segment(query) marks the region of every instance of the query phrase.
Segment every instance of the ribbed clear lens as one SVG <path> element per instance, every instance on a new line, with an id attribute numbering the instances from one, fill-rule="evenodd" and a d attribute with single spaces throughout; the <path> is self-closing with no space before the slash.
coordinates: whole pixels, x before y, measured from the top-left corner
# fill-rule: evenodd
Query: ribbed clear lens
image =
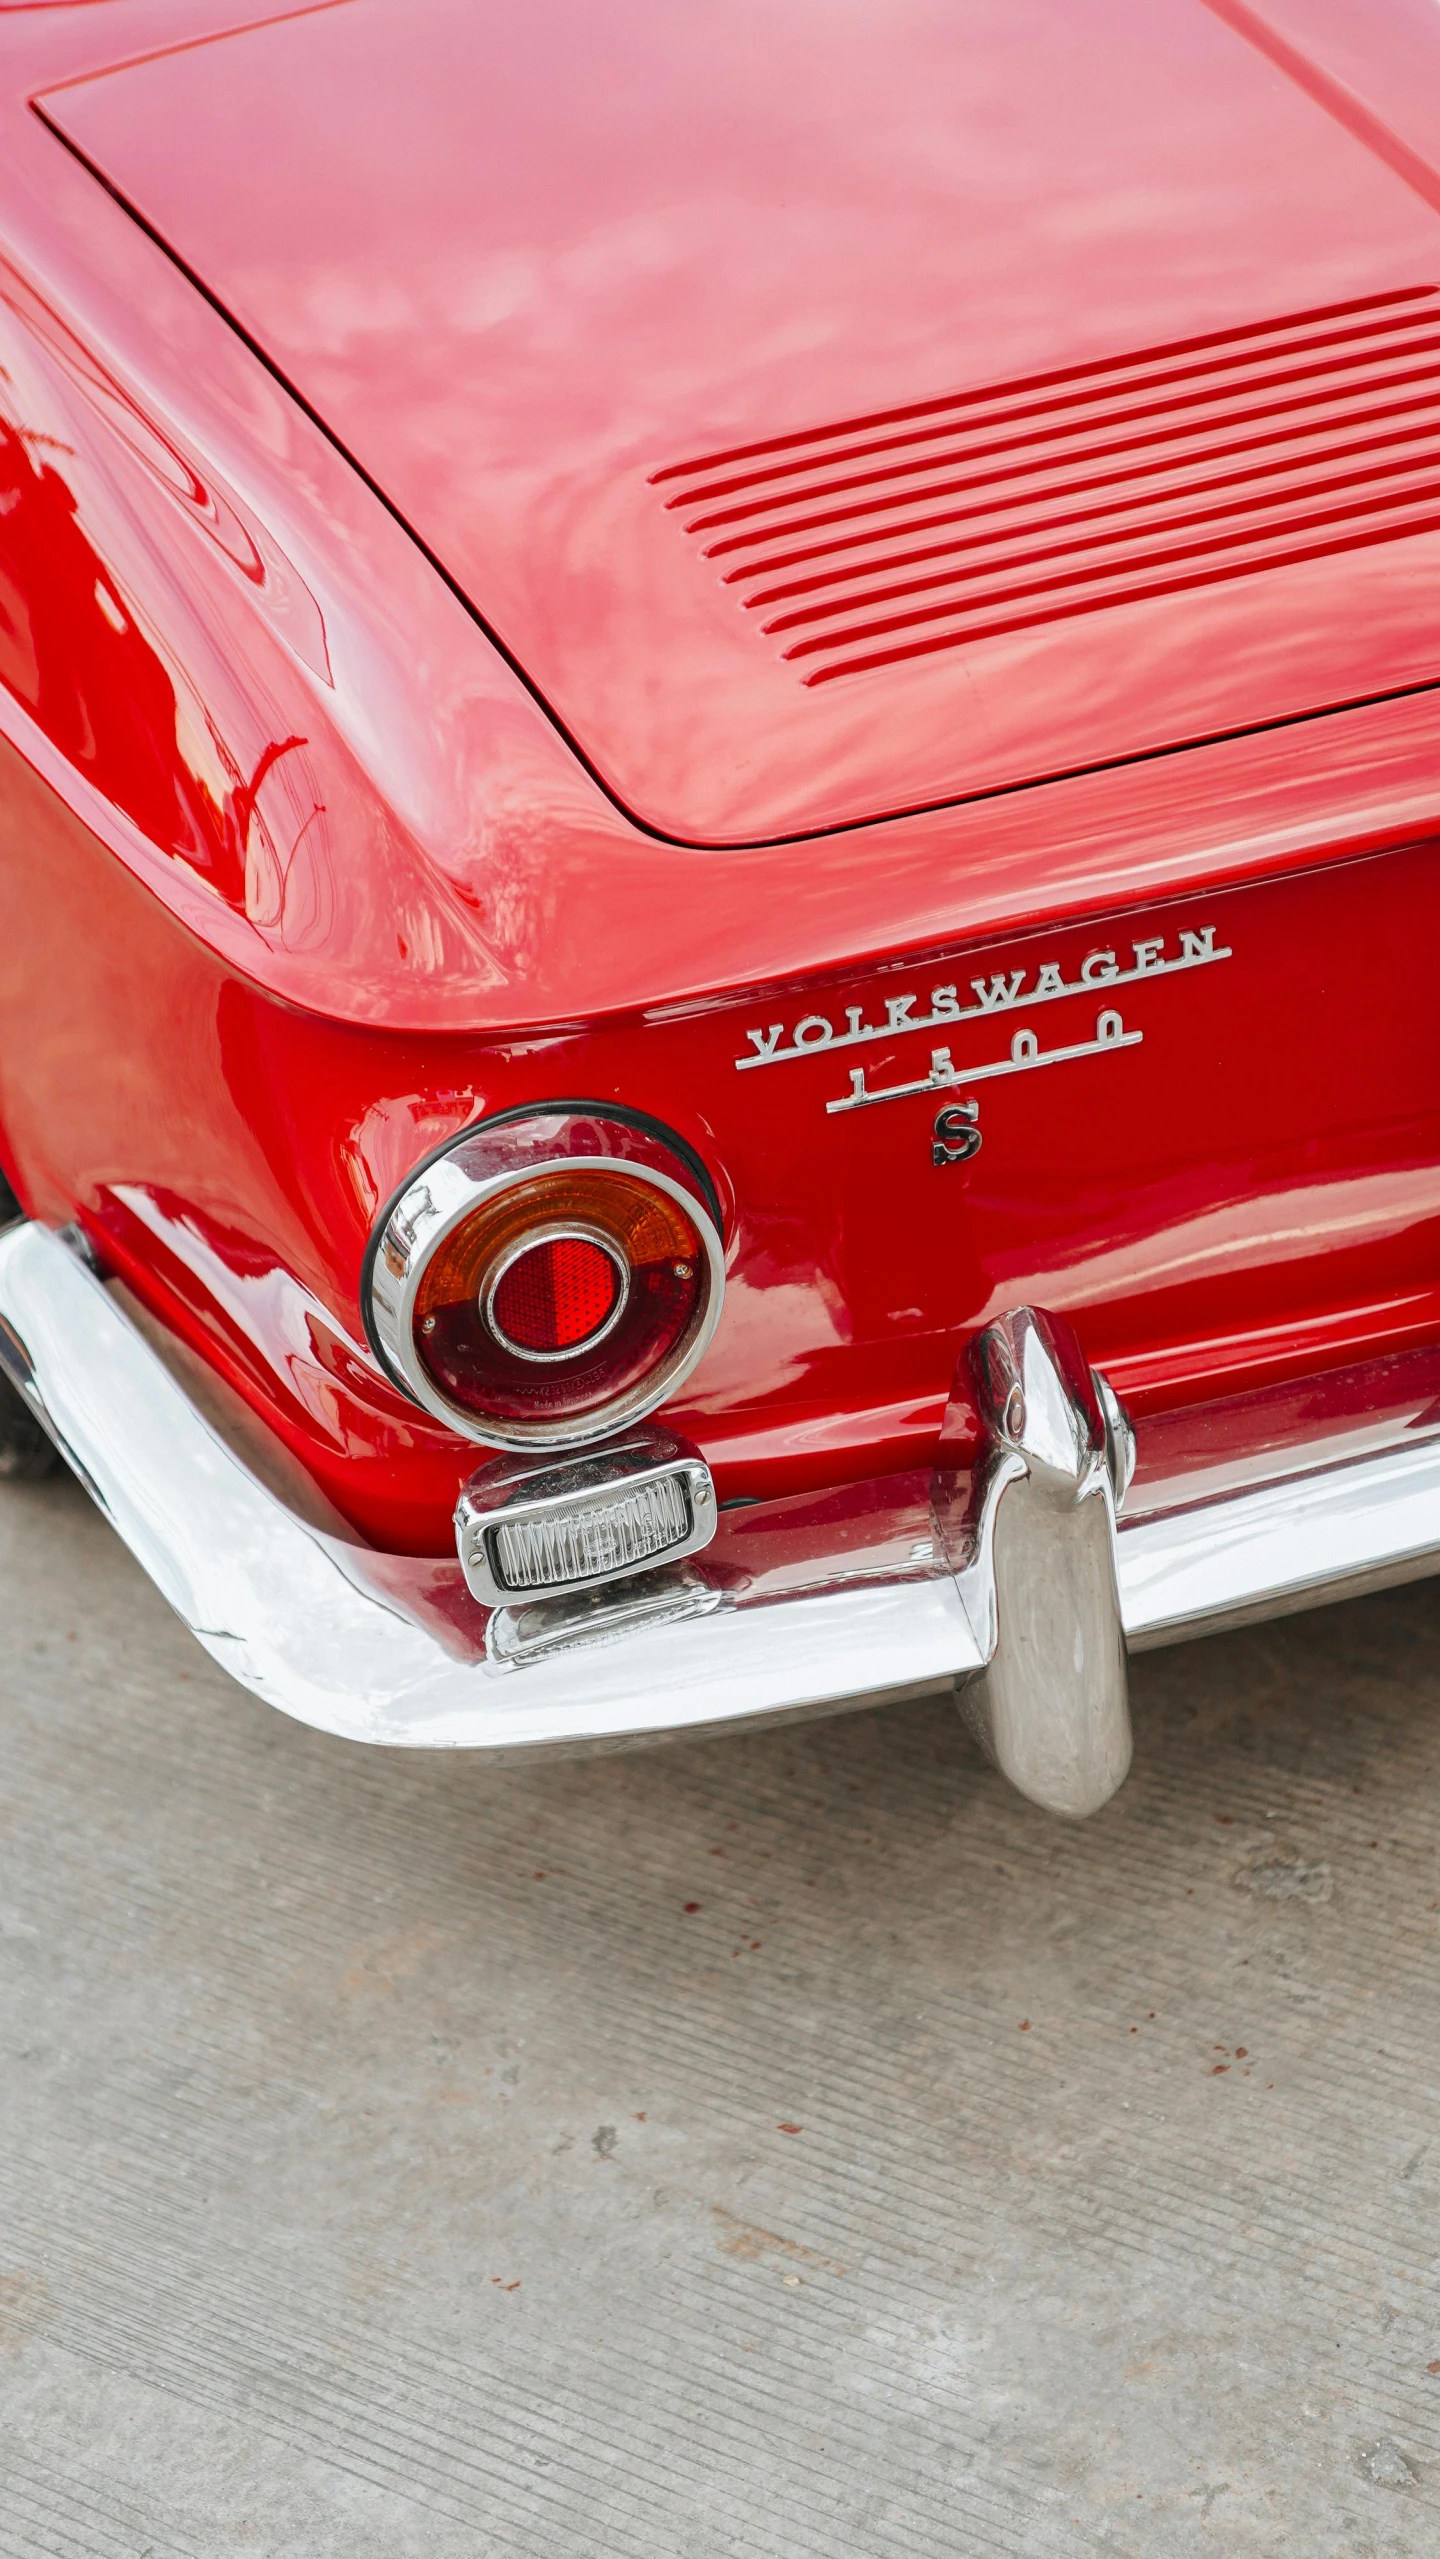
<path id="1" fill-rule="evenodd" d="M 597 1496 L 560 1513 L 500 1524 L 494 1531 L 497 1580 L 515 1592 L 574 1583 L 636 1567 L 680 1543 L 689 1533 L 692 1515 L 683 1479 L 672 1475 L 632 1489 Z"/>

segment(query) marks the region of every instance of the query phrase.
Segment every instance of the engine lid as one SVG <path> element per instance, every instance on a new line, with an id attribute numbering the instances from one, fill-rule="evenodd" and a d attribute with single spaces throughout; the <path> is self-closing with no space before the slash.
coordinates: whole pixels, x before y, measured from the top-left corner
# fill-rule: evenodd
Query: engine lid
<path id="1" fill-rule="evenodd" d="M 1201 0 L 1108 0 L 1103 14 L 1037 0 L 695 0 L 679 11 L 652 0 L 531 0 L 524 11 L 474 9 L 471 0 L 347 0 L 109 70 L 48 93 L 40 109 L 249 334 L 433 552 L 624 808 L 658 832 L 696 843 L 780 838 L 925 806 L 1432 681 L 1440 671 L 1433 596 L 1440 565 L 1440 192 L 1321 76 L 1293 78 Z"/>

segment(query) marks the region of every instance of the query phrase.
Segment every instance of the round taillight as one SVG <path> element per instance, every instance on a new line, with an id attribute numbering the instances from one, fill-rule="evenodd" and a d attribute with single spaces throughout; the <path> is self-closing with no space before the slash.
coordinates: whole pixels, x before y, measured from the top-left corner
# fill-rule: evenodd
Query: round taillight
<path id="1" fill-rule="evenodd" d="M 645 1124 L 567 1109 L 481 1124 L 415 1175 L 383 1219 L 370 1260 L 367 1310 L 376 1347 L 399 1380 L 431 1411 L 475 1439 L 510 1448 L 581 1445 L 639 1419 L 671 1394 L 693 1367 L 714 1330 L 724 1285 L 721 1246 L 706 1178 L 681 1146 Z"/>

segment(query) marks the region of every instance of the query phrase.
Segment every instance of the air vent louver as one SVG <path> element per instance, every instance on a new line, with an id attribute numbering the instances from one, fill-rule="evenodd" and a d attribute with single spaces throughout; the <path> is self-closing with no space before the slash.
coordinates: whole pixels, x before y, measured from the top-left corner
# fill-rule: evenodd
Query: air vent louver
<path id="1" fill-rule="evenodd" d="M 762 632 L 810 687 L 967 643 L 1440 528 L 1440 297 L 1420 286 L 836 423 L 676 465 L 654 475 L 654 485 Z"/>

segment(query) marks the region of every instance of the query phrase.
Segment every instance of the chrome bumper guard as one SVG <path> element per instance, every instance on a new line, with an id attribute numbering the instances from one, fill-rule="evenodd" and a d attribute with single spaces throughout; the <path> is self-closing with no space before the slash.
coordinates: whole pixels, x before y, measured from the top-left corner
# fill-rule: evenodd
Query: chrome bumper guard
<path id="1" fill-rule="evenodd" d="M 1308 1470 L 1303 1450 L 1285 1476 L 1116 1521 L 1129 1463 L 1123 1419 L 1061 1323 L 1023 1309 L 987 1329 L 962 1361 L 938 1468 L 724 1511 L 703 1554 L 577 1595 L 485 1610 L 467 1589 L 459 1560 L 397 1558 L 310 1523 L 264 1484 L 101 1281 L 51 1232 L 23 1222 L 0 1232 L 0 1359 L 132 1552 L 215 1661 L 262 1698 L 322 1731 L 383 1745 L 570 1752 L 956 1689 L 989 1753 L 1030 1797 L 1070 1816 L 1095 1809 L 1123 1778 L 1130 1746 L 1123 1654 L 1440 1570 L 1440 1434 L 1440 1412 L 1415 1414 L 1397 1443 Z"/>

